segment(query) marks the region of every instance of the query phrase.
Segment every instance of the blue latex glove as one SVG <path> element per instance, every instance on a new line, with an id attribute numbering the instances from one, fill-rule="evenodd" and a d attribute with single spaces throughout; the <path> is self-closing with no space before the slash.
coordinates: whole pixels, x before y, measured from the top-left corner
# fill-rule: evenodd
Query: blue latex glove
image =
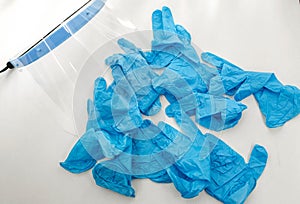
<path id="1" fill-rule="evenodd" d="M 131 139 L 132 143 L 125 148 L 123 152 L 114 158 L 100 163 L 95 166 L 92 173 L 97 185 L 129 197 L 135 197 L 135 192 L 131 185 L 132 179 L 143 178 L 148 178 L 156 182 L 163 183 L 168 183 L 172 182 L 164 168 L 164 162 L 160 155 L 156 156 L 155 154 L 160 152 L 161 147 L 156 144 L 167 145 L 173 141 L 162 134 L 159 128 L 154 125 L 149 120 L 145 120 L 140 129 L 133 130 L 127 135 Z"/>
<path id="2" fill-rule="evenodd" d="M 191 64 L 186 61 L 182 58 L 176 58 L 171 62 L 160 76 L 153 79 L 152 83 L 155 90 L 161 94 L 166 95 L 170 103 L 171 103 L 195 92 L 206 93 L 207 91 L 207 87 L 205 83 L 202 79 L 200 75 Z M 170 97 L 171 95 L 176 96 L 176 99 L 173 99 Z"/>
<path id="3" fill-rule="evenodd" d="M 163 7 L 162 10 L 157 10 L 153 12 L 152 17 L 152 23 L 153 35 L 152 48 L 151 52 L 146 52 L 145 56 L 149 64 L 154 68 L 158 68 L 169 67 L 171 62 L 176 65 L 172 65 L 178 69 L 181 66 L 189 69 L 189 71 L 183 72 L 192 75 L 196 71 L 198 76 L 199 74 L 202 80 L 198 86 L 203 86 L 203 80 L 207 86 L 210 79 L 218 74 L 215 69 L 213 69 L 202 63 L 201 63 L 198 55 L 196 51 L 191 44 L 191 36 L 189 32 L 181 25 L 175 25 L 170 9 L 167 7 Z M 190 70 L 194 69 L 193 71 Z"/>
<path id="4" fill-rule="evenodd" d="M 115 54 L 107 58 L 105 63 L 111 67 L 111 69 L 120 68 L 124 74 L 124 75 L 134 91 L 138 101 L 139 108 L 143 114 L 148 115 L 153 115 L 160 111 L 161 105 L 159 99 L 159 94 L 154 91 L 151 85 L 152 79 L 158 76 L 156 73 L 151 70 L 146 60 L 143 52 L 130 42 L 122 38 L 118 40 L 118 44 L 125 52 L 125 54 Z"/>
<path id="5" fill-rule="evenodd" d="M 179 25 L 175 25 L 173 19 L 170 9 L 163 6 L 162 11 L 158 10 L 154 11 L 152 15 L 152 23 L 154 40 L 152 42 L 152 51 L 145 54 L 149 64 L 154 68 L 166 68 L 162 75 L 153 79 L 153 84 L 154 88 L 161 87 L 157 91 L 161 94 L 168 94 L 169 88 L 173 83 L 177 86 L 185 83 L 190 86 L 189 90 L 182 89 L 179 97 L 183 97 L 191 93 L 190 90 L 194 91 L 205 92 L 207 91 L 206 83 L 203 80 L 200 74 L 204 74 L 204 71 L 200 72 L 203 69 L 199 69 L 200 65 L 200 61 L 197 53 L 191 44 L 191 37 L 186 29 Z M 167 98 L 173 101 L 175 101 L 168 97 Z"/>
<path id="6" fill-rule="evenodd" d="M 94 167 L 92 172 L 94 178 L 97 185 L 108 189 L 126 196 L 131 197 L 135 197 L 135 192 L 131 185 L 132 176 L 117 172 L 105 167 L 101 162 Z M 102 163 L 106 163 L 108 162 L 104 162 Z"/>
<path id="7" fill-rule="evenodd" d="M 279 127 L 285 124 L 289 120 L 297 116 L 300 112 L 300 91 L 297 87 L 293 86 L 288 86 L 290 85 L 283 86 L 279 89 L 275 88 L 277 87 L 272 85 L 278 83 L 274 79 L 271 83 L 270 80 L 265 87 L 254 94 L 255 98 L 259 105 L 260 110 L 265 117 L 265 122 L 268 127 L 273 128 Z"/>
<path id="8" fill-rule="evenodd" d="M 168 145 L 172 141 L 164 136 L 162 134 L 159 128 L 158 128 L 148 120 L 145 120 L 139 129 L 132 130 L 128 133 L 127 137 L 131 138 L 132 143 L 126 147 L 122 153 L 113 159 L 102 162 L 96 165 L 93 171 L 93 176 L 97 185 L 111 190 L 126 196 L 132 197 L 136 196 L 134 190 L 131 186 L 131 180 L 135 178 L 149 178 L 162 183 L 170 182 L 170 180 L 165 172 L 159 170 L 164 168 L 160 166 L 165 164 L 156 161 L 155 153 L 157 153 L 162 149 L 156 145 L 155 141 L 158 141 L 164 145 Z M 162 161 L 159 156 L 159 161 Z"/>
<path id="9" fill-rule="evenodd" d="M 113 70 L 113 74 L 115 81 L 107 88 L 106 82 L 104 78 L 100 78 L 96 79 L 95 83 L 94 94 L 94 98 L 96 113 L 100 116 L 97 116 L 99 125 L 101 129 L 104 129 L 111 133 L 116 131 L 121 132 L 125 132 L 137 128 L 141 125 L 143 120 L 140 112 L 138 108 L 138 102 L 133 90 L 130 87 L 122 71 L 118 66 Z"/>
<path id="10" fill-rule="evenodd" d="M 175 187 L 180 193 L 183 198 L 192 198 L 196 196 L 208 186 L 210 182 L 210 158 L 208 154 L 202 155 L 203 151 L 202 150 L 204 142 L 204 137 L 200 137 L 196 136 L 195 138 L 192 136 L 187 138 L 194 139 L 190 144 L 185 154 L 177 160 L 175 164 L 166 169 L 167 172 Z M 175 129 L 171 126 L 160 121 L 159 125 L 163 132 L 169 137 L 173 137 L 177 136 L 184 137 L 188 137 Z"/>
<path id="11" fill-rule="evenodd" d="M 86 171 L 90 169 L 95 165 L 97 160 L 100 160 L 104 158 L 112 158 L 117 155 L 121 153 L 129 144 L 128 137 L 122 134 L 116 132 L 114 133 L 109 133 L 105 130 L 101 130 L 97 121 L 95 110 L 92 100 L 88 100 L 87 110 L 88 112 L 88 120 L 86 129 L 87 129 L 86 133 L 79 139 L 72 149 L 65 161 L 60 163 L 63 168 L 73 173 L 81 173 Z"/>
<path id="12" fill-rule="evenodd" d="M 97 185 L 108 189 L 126 196 L 133 197 L 135 197 L 135 192 L 131 185 L 132 176 L 127 174 L 124 174 L 125 169 L 131 169 L 131 162 L 130 157 L 129 157 L 124 153 L 123 153 L 119 155 L 114 159 L 105 161 L 98 164 L 94 167 L 92 172 L 94 178 Z M 132 142 L 131 144 L 127 146 L 124 150 L 124 152 L 131 152 L 132 150 Z M 123 165 L 119 165 L 121 164 L 114 161 L 119 161 L 117 160 L 121 160 L 123 161 Z M 122 158 L 124 154 L 125 156 L 126 161 L 122 160 Z"/>
<path id="13" fill-rule="evenodd" d="M 259 105 L 260 110 L 266 118 L 266 125 L 271 128 L 282 126 L 287 121 L 297 116 L 300 112 L 300 90 L 296 87 L 282 84 L 273 73 L 264 73 L 244 71 L 240 68 L 213 54 L 209 53 L 202 53 L 202 59 L 218 69 L 220 73 L 220 77 L 225 89 L 225 92 L 229 95 L 234 95 L 234 98 L 239 101 L 253 94 Z"/>
<path id="14" fill-rule="evenodd" d="M 174 113 L 175 113 L 180 109 L 186 113 L 187 115 L 191 116 L 195 115 L 195 121 L 201 125 L 211 130 L 218 131 L 230 128 L 236 125 L 241 117 L 242 113 L 247 107 L 243 104 L 222 96 L 217 96 L 206 94 L 199 93 L 195 93 L 187 96 L 168 106 L 165 111 L 169 117 L 174 117 Z"/>
<path id="15" fill-rule="evenodd" d="M 211 159 L 211 177 L 212 181 L 209 186 L 205 189 L 207 193 L 224 203 L 243 203 L 256 186 L 257 179 L 259 178 L 263 171 L 265 167 L 267 160 L 268 155 L 266 151 L 263 147 L 259 145 L 255 145 L 251 153 L 249 162 L 246 164 L 243 158 L 236 152 L 223 142 L 220 140 L 215 146 L 210 155 Z"/>
<path id="16" fill-rule="evenodd" d="M 102 159 L 104 156 L 100 148 L 100 145 L 93 129 L 91 129 L 85 133 L 77 142 L 72 149 L 67 158 L 64 162 L 60 162 L 61 167 L 62 167 L 66 170 L 73 173 L 81 173 L 86 171 L 92 168 L 96 163 L 97 159 Z M 91 155 L 97 155 L 98 157 L 99 158 L 95 158 Z M 87 145 L 87 141 L 89 141 L 91 145 Z M 82 141 L 83 141 L 84 141 L 85 139 L 84 146 Z"/>
<path id="17" fill-rule="evenodd" d="M 114 90 L 122 91 L 124 89 L 117 89 L 118 87 L 114 83 L 106 89 L 106 82 L 102 77 L 95 80 L 94 99 L 96 101 L 95 108 L 92 101 L 88 100 L 87 110 L 88 114 L 87 131 L 76 143 L 65 161 L 60 163 L 61 166 L 72 173 L 80 173 L 88 170 L 94 166 L 97 160 L 103 159 L 104 157 L 111 158 L 120 153 L 128 144 L 126 133 L 120 133 L 119 130 L 127 131 L 139 127 L 142 120 L 141 116 L 138 110 L 129 108 L 137 104 L 134 104 L 128 107 L 125 106 L 126 100 L 123 101 L 123 108 L 121 103 L 117 104 L 120 106 L 112 106 L 114 97 L 118 101 L 123 99 L 121 95 L 114 94 Z M 135 117 L 132 118 L 139 118 L 131 123 L 126 123 L 127 120 L 130 120 L 131 115 L 125 113 L 129 112 Z M 125 119 L 121 118 L 119 113 L 123 113 Z M 121 86 L 124 80 L 120 79 Z M 128 116 L 128 119 L 125 117 Z"/>
<path id="18" fill-rule="evenodd" d="M 256 182 L 264 170 L 268 156 L 266 150 L 261 146 L 255 145 L 252 151 L 248 165 L 246 164 L 242 156 L 241 156 L 222 141 L 210 134 L 203 135 L 184 112 L 179 110 L 175 115 L 175 120 L 180 126 L 185 135 L 193 135 L 197 132 L 197 137 L 205 137 L 202 152 L 205 154 L 209 153 L 210 157 L 210 170 L 211 182 L 204 190 L 217 199 L 225 203 L 243 203 L 256 186 Z"/>
<path id="19" fill-rule="evenodd" d="M 208 186 L 210 178 L 210 161 L 208 156 L 201 158 L 200 153 L 203 142 L 203 137 L 187 137 L 169 125 L 161 122 L 156 126 L 149 122 L 140 130 L 128 135 L 131 137 L 142 138 L 145 140 L 137 139 L 132 139 L 132 149 L 128 148 L 122 153 L 113 159 L 108 161 L 102 162 L 94 168 L 93 173 L 95 180 L 98 185 L 112 190 L 127 196 L 133 196 L 131 184 L 131 179 L 138 178 L 149 178 L 155 182 L 166 183 L 173 182 L 177 190 L 181 193 L 182 197 L 191 198 L 197 196 L 204 188 Z M 155 136 L 149 140 L 149 132 L 153 132 Z"/>
<path id="20" fill-rule="evenodd" d="M 191 45 L 191 37 L 184 27 L 180 25 L 175 25 L 174 22 L 171 11 L 168 7 L 163 7 L 162 10 L 157 10 L 153 12 L 152 17 L 153 40 L 152 43 L 152 51 L 146 54 L 147 59 L 149 63 L 155 68 L 160 68 L 164 67 L 168 65 L 170 61 L 179 56 L 181 56 L 194 63 L 199 63 L 199 58 L 195 50 Z"/>
<path id="21" fill-rule="evenodd" d="M 96 131 L 93 129 L 89 129 L 77 142 L 72 149 L 65 161 L 60 163 L 63 168 L 73 173 L 81 173 L 86 171 L 90 169 L 95 165 L 97 160 L 100 160 L 104 158 L 112 158 L 122 152 L 122 147 L 118 147 L 116 143 L 123 143 L 122 146 L 128 146 L 125 136 L 122 141 L 115 141 L 111 140 L 111 135 L 105 131 Z"/>
<path id="22" fill-rule="evenodd" d="M 225 89 L 226 94 L 230 95 L 234 95 L 235 100 L 240 101 L 261 89 L 264 85 L 268 82 L 272 75 L 271 73 L 247 72 L 225 60 L 211 53 L 206 52 L 201 55 L 202 59 L 207 63 L 214 67 L 216 67 L 219 71 L 221 80 L 219 83 L 220 87 L 222 83 Z"/>

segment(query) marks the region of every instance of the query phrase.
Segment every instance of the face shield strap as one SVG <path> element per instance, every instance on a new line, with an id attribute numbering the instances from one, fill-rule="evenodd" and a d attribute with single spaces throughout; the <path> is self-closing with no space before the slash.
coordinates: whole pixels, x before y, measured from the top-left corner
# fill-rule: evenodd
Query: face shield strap
<path id="1" fill-rule="evenodd" d="M 12 63 L 8 62 L 6 65 L 6 67 L 1 70 L 0 69 L 0 73 L 1 73 L 9 69 L 13 69 L 14 67 Z"/>

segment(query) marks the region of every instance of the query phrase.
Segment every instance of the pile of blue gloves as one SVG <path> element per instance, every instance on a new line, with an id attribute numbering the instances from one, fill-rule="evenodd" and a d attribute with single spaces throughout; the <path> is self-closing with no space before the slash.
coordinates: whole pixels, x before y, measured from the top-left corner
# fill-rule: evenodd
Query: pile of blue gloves
<path id="1" fill-rule="evenodd" d="M 268 155 L 265 149 L 258 144 L 253 147 L 248 163 L 236 152 L 225 143 L 210 133 L 204 134 L 200 131 L 190 117 L 195 115 L 195 122 L 208 129 L 218 131 L 230 128 L 236 125 L 247 107 L 239 101 L 253 94 L 265 118 L 267 127 L 278 127 L 299 114 L 300 110 L 300 90 L 293 86 L 283 86 L 272 73 L 262 73 L 245 71 L 223 59 L 210 53 L 202 53 L 201 60 L 191 44 L 191 37 L 188 31 L 181 25 L 175 25 L 170 9 L 165 7 L 152 13 L 153 38 L 151 51 L 144 52 L 126 39 L 121 39 L 117 42 L 124 53 L 115 54 L 107 58 L 105 62 L 111 68 L 114 81 L 108 86 L 104 78 L 97 78 L 95 82 L 93 100 L 89 100 L 87 105 L 88 119 L 85 133 L 74 146 L 65 161 L 60 163 L 63 168 L 72 173 L 81 173 L 92 169 L 93 176 L 97 185 L 127 196 L 134 197 L 135 191 L 130 184 L 133 179 L 147 178 L 159 183 L 173 183 L 183 198 L 193 198 L 204 190 L 213 197 L 225 203 L 243 203 L 254 188 L 265 167 Z M 161 111 L 161 97 L 166 97 L 169 103 L 165 111 L 167 116 L 174 118 L 181 130 L 176 129 L 163 121 L 154 124 L 151 120 L 143 119 L 143 115 L 152 116 Z M 158 69 L 162 70 L 161 74 L 157 73 Z"/>

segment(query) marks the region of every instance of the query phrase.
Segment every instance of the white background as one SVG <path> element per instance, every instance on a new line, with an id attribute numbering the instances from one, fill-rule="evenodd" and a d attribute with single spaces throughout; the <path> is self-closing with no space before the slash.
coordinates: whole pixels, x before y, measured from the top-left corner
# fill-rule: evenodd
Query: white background
<path id="1" fill-rule="evenodd" d="M 197 197 L 190 200 L 182 199 L 171 184 L 163 185 L 146 180 L 133 181 L 133 186 L 136 191 L 136 199 L 128 198 L 98 187 L 94 183 L 90 172 L 79 175 L 70 174 L 59 167 L 58 162 L 63 160 L 79 136 L 69 131 L 70 124 L 66 124 L 61 120 L 62 114 L 57 106 L 31 77 L 25 69 L 21 71 L 10 71 L 0 75 L 0 204 L 23 203 L 29 204 L 36 203 L 128 203 L 132 204 L 149 203 L 219 203 L 204 192 Z M 191 32 L 193 41 L 197 45 L 203 50 L 212 52 L 227 59 L 245 69 L 266 72 L 274 72 L 283 83 L 300 87 L 300 6 L 297 0 L 226 0 L 187 0 L 171 1 L 109 0 L 109 5 L 118 16 L 125 16 L 141 30 L 151 28 L 150 18 L 152 11 L 164 5 L 171 7 L 176 23 L 182 24 Z M 300 120 L 299 116 L 290 121 L 280 128 L 270 129 L 265 126 L 263 118 L 253 97 L 249 97 L 243 101 L 248 107 L 239 123 L 235 128 L 225 131 L 218 135 L 238 152 L 247 159 L 252 146 L 256 143 L 265 146 L 269 154 L 268 164 L 254 191 L 245 203 L 299 203 L 300 181 L 300 150 L 299 146 L 300 138 Z M 39 39 L 86 1 L 80 0 L 51 1 L 19 0 L 0 0 L 0 62 L 4 66 L 6 61 L 35 41 Z"/>

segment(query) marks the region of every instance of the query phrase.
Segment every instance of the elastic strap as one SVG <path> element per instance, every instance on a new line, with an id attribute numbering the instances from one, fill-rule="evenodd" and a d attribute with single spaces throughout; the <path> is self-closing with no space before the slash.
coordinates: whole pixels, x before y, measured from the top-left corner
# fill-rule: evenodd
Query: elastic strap
<path id="1" fill-rule="evenodd" d="M 1 73 L 9 69 L 13 69 L 14 67 L 9 61 L 6 65 L 6 67 L 0 71 L 0 73 Z"/>

